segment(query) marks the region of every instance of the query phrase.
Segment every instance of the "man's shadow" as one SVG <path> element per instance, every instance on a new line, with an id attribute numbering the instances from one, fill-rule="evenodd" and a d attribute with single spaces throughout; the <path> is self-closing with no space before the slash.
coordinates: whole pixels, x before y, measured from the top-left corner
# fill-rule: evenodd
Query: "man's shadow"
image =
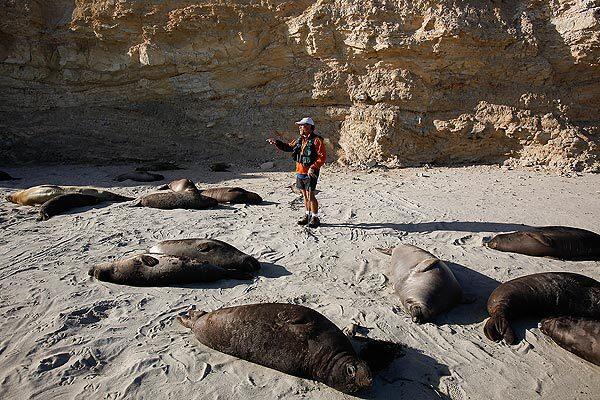
<path id="1" fill-rule="evenodd" d="M 433 222 L 411 223 L 404 224 L 400 223 L 340 223 L 336 224 L 330 223 L 322 223 L 321 226 L 326 227 L 354 228 L 368 230 L 385 229 L 389 229 L 397 231 L 415 233 L 420 233 L 438 231 L 484 232 L 500 232 L 523 231 L 529 231 L 536 228 L 523 224 L 501 223 L 492 222 L 454 221 L 448 222 Z"/>

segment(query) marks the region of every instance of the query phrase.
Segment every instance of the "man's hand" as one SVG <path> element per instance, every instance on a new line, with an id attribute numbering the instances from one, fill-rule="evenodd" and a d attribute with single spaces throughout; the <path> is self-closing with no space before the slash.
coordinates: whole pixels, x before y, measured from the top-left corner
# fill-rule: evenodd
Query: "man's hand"
<path id="1" fill-rule="evenodd" d="M 314 178 L 316 178 L 316 175 L 312 167 L 310 169 L 309 167 L 308 174 L 308 175 Z"/>
<path id="2" fill-rule="evenodd" d="M 269 144 L 274 145 L 276 145 L 276 140 L 272 138 L 270 138 L 266 140 Z"/>

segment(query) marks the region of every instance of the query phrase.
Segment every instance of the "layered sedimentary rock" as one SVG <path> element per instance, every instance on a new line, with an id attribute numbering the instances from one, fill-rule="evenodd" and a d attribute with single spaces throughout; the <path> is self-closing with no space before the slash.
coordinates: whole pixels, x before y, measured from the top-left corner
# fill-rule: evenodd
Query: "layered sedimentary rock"
<path id="1" fill-rule="evenodd" d="M 327 141 L 334 159 L 347 164 L 386 163 L 392 165 L 498 163 L 547 166 L 557 170 L 600 171 L 600 4 L 599 0 L 431 1 L 363 1 L 345 0 L 299 1 L 251 0 L 218 1 L 64 0 L 35 1 L 0 0 L 0 162 L 150 159 L 176 156 L 182 159 L 209 157 L 267 158 L 273 154 L 263 140 L 276 132 L 290 140 L 294 135 L 293 120 L 311 114 Z"/>

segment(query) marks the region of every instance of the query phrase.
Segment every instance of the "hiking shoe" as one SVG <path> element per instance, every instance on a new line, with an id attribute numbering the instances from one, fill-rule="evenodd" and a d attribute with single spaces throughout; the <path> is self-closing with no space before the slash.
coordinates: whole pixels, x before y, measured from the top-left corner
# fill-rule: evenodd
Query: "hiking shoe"
<path id="1" fill-rule="evenodd" d="M 298 221 L 297 222 L 298 225 L 307 225 L 309 223 L 309 219 L 308 215 L 305 215 L 303 218 Z"/>
<path id="2" fill-rule="evenodd" d="M 320 224 L 319 218 L 313 216 L 311 219 L 309 224 L 307 225 L 311 228 L 315 228 L 319 226 Z"/>

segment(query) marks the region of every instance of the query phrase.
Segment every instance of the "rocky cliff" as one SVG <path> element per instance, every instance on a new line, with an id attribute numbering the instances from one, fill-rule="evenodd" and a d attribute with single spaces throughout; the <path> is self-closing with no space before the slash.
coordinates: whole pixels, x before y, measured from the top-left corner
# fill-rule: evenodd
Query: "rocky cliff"
<path id="1" fill-rule="evenodd" d="M 600 0 L 437 0 L 356 1 L 352 0 L 290 1 L 263 0 L 201 1 L 171 0 L 0 0 L 0 163 L 31 161 L 102 161 L 178 157 L 182 159 L 229 157 L 266 159 L 273 154 L 263 140 L 276 131 L 288 139 L 295 135 L 293 120 L 311 114 L 327 139 L 333 158 L 348 164 L 386 163 L 393 165 L 495 163 L 543 166 L 558 170 L 600 171 Z"/>

